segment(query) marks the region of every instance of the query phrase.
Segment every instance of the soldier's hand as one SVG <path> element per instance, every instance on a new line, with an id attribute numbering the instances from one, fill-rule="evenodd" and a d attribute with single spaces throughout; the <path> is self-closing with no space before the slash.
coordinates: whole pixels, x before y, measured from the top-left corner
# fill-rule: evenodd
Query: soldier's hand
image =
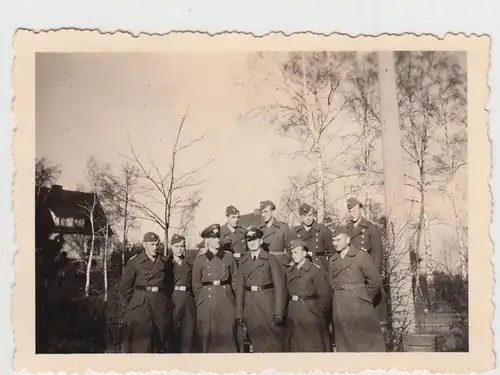
<path id="1" fill-rule="evenodd" d="M 284 323 L 284 318 L 282 316 L 276 315 L 274 317 L 274 325 L 278 326 L 282 326 Z"/>

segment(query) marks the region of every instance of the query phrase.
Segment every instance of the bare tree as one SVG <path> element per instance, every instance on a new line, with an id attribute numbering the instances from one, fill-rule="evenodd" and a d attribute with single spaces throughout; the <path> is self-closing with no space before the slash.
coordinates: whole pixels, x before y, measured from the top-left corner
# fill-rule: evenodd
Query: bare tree
<path id="1" fill-rule="evenodd" d="M 130 203 L 142 213 L 141 218 L 151 221 L 159 225 L 164 230 L 165 256 L 168 248 L 170 230 L 179 230 L 181 226 L 175 227 L 172 220 L 175 216 L 180 216 L 187 211 L 193 211 L 199 205 L 200 201 L 198 194 L 188 195 L 189 189 L 193 189 L 206 181 L 197 178 L 199 173 L 212 163 L 212 159 L 186 172 L 179 172 L 179 158 L 194 145 L 205 138 L 206 132 L 192 140 L 182 143 L 181 139 L 188 115 L 184 115 L 175 130 L 172 149 L 170 153 L 170 161 L 166 171 L 162 171 L 160 166 L 155 162 L 151 160 L 147 163 L 141 160 L 136 153 L 129 136 L 130 149 L 133 157 L 129 159 L 136 165 L 140 172 L 140 176 L 144 183 L 139 197 L 133 199 Z M 154 206 L 161 207 L 162 212 L 158 213 Z"/>
<path id="2" fill-rule="evenodd" d="M 60 176 L 61 172 L 61 166 L 58 164 L 54 165 L 54 164 L 44 157 L 40 158 L 36 158 L 35 163 L 35 186 L 36 208 L 41 202 L 41 189 L 45 187 L 46 188 L 50 188 L 57 180 Z"/>
<path id="3" fill-rule="evenodd" d="M 348 128 L 336 125 L 340 115 L 345 111 L 351 99 L 344 95 L 343 85 L 350 84 L 350 72 L 355 56 L 351 53 L 315 52 L 311 53 L 295 52 L 289 54 L 277 65 L 276 78 L 267 80 L 282 96 L 283 100 L 277 103 L 258 107 L 245 114 L 244 118 L 253 118 L 258 117 L 276 127 L 281 135 L 298 140 L 299 146 L 297 150 L 286 155 L 293 158 L 304 158 L 312 163 L 312 172 L 308 179 L 308 184 L 314 185 L 313 200 L 318 210 L 318 221 L 322 222 L 328 207 L 327 186 L 337 179 L 345 177 L 343 173 L 338 173 L 334 163 L 350 152 L 359 140 L 359 133 Z M 332 140 L 342 140 L 342 144 L 333 156 L 325 153 L 325 148 L 330 148 Z"/>

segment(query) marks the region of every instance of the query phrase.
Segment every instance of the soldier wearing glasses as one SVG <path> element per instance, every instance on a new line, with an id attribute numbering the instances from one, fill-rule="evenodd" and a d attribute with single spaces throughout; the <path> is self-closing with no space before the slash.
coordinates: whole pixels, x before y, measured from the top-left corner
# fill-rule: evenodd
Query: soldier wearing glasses
<path id="1" fill-rule="evenodd" d="M 171 245 L 174 288 L 172 298 L 174 304 L 173 323 L 173 351 L 179 353 L 190 353 L 194 352 L 195 346 L 196 308 L 193 295 L 192 280 L 192 271 L 193 265 L 191 260 L 186 259 L 185 253 L 186 247 L 186 241 L 184 236 L 176 234 L 171 237 Z"/>
<path id="2" fill-rule="evenodd" d="M 201 343 L 201 349 L 203 353 L 223 353 L 238 352 L 234 327 L 235 317 L 235 297 L 234 293 L 237 267 L 235 259 L 231 253 L 220 248 L 220 225 L 213 224 L 202 231 L 201 235 L 205 242 L 207 250 L 204 254 L 197 256 L 194 262 L 192 280 L 197 309 L 197 325 Z"/>
<path id="3" fill-rule="evenodd" d="M 286 333 L 284 327 L 284 317 L 287 293 L 285 283 L 285 276 L 282 266 L 275 256 L 261 248 L 263 233 L 258 227 L 251 227 L 246 235 L 246 239 L 249 251 L 242 256 L 237 276 L 236 293 L 236 321 L 239 326 L 246 326 L 249 338 L 252 344 L 254 352 L 284 352 Z"/>
<path id="4" fill-rule="evenodd" d="M 119 287 L 120 294 L 125 304 L 125 319 L 127 323 L 127 334 L 125 342 L 125 348 L 127 352 L 136 353 L 162 353 L 171 351 L 172 315 L 173 307 L 171 297 L 173 284 L 171 264 L 166 257 L 156 251 L 159 240 L 159 236 L 152 232 L 144 234 L 143 243 L 145 250 L 128 260 Z"/>

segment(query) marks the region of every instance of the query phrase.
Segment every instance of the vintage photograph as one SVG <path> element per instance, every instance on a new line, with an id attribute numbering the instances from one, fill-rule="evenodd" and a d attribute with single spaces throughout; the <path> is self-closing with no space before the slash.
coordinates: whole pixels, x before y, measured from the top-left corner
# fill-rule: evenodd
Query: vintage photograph
<path id="1" fill-rule="evenodd" d="M 35 244 L 36 353 L 216 353 L 469 352 L 468 226 L 469 186 L 468 149 L 468 59 L 466 51 L 433 50 L 351 51 L 264 50 L 247 52 L 85 53 L 35 53 Z"/>

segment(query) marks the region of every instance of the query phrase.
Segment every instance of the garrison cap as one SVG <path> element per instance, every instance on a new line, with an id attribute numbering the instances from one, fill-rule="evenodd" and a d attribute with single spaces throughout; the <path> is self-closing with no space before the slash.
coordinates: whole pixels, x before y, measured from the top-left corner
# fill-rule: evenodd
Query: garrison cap
<path id="1" fill-rule="evenodd" d="M 251 241 L 263 237 L 263 232 L 257 227 L 250 227 L 248 231 L 245 236 L 247 241 Z"/>
<path id="2" fill-rule="evenodd" d="M 201 236 L 202 238 L 219 237 L 220 230 L 221 228 L 219 224 L 212 224 L 204 229 L 201 233 Z"/>
<path id="3" fill-rule="evenodd" d="M 226 216 L 232 215 L 239 214 L 239 210 L 234 206 L 232 205 L 228 205 L 230 206 L 226 207 Z"/>
<path id="4" fill-rule="evenodd" d="M 171 245 L 173 245 L 180 242 L 185 241 L 185 237 L 181 235 L 177 234 L 174 234 L 171 239 Z"/>
<path id="5" fill-rule="evenodd" d="M 345 233 L 343 234 L 348 234 L 347 227 L 342 225 L 338 225 L 336 226 L 335 226 L 332 232 L 333 237 L 335 237 L 339 235 Z"/>
<path id="6" fill-rule="evenodd" d="M 300 205 L 299 209 L 299 213 L 301 216 L 306 214 L 310 212 L 313 208 L 312 206 L 306 203 L 304 203 Z"/>
<path id="7" fill-rule="evenodd" d="M 304 240 L 298 239 L 294 239 L 290 241 L 290 249 L 293 249 L 297 247 L 301 247 L 306 250 L 307 250 L 307 245 Z"/>
<path id="8" fill-rule="evenodd" d="M 357 205 L 360 205 L 358 206 L 362 207 L 362 203 L 358 200 L 355 198 L 349 198 L 347 201 L 347 208 L 350 209 Z"/>
<path id="9" fill-rule="evenodd" d="M 266 208 L 268 206 L 270 206 L 273 211 L 276 208 L 273 202 L 269 200 L 265 200 L 260 202 L 260 209 L 262 210 Z"/>
<path id="10" fill-rule="evenodd" d="M 152 232 L 148 232 L 144 235 L 143 240 L 143 242 L 159 242 L 160 238 L 159 237 L 156 233 Z"/>

